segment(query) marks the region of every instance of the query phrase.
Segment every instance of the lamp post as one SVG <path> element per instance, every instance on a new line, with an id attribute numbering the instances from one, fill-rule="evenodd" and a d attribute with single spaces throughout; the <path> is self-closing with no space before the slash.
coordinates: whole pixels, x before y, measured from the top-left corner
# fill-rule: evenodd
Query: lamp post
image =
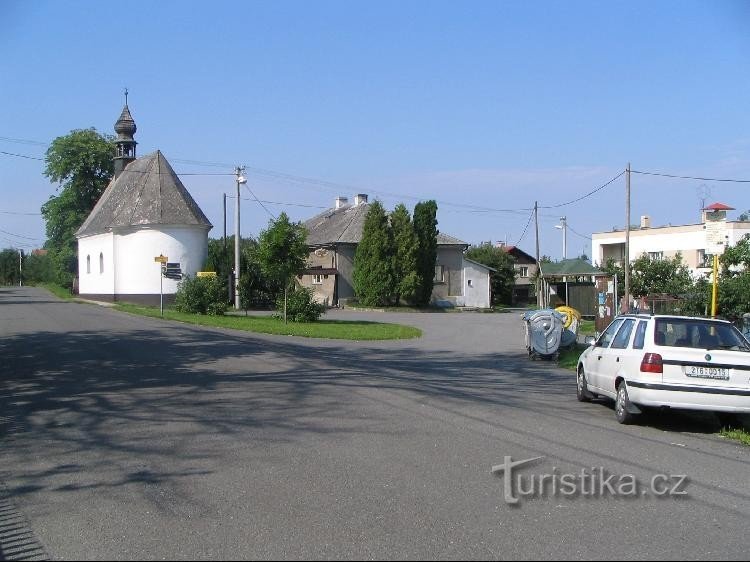
<path id="1" fill-rule="evenodd" d="M 562 224 L 558 225 L 554 225 L 556 229 L 561 229 L 563 232 L 563 260 L 567 259 L 567 220 L 564 216 L 560 218 Z"/>
<path id="2" fill-rule="evenodd" d="M 242 175 L 245 168 L 237 166 L 236 171 L 236 195 L 235 218 L 235 253 L 234 276 L 234 291 L 235 309 L 240 310 L 239 280 L 240 272 L 240 186 L 247 183 L 246 178 Z"/>

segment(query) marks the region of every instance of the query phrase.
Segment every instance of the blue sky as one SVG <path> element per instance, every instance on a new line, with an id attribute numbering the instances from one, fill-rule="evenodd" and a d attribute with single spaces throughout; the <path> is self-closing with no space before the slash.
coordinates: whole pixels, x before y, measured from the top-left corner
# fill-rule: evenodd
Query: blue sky
<path id="1" fill-rule="evenodd" d="M 470 242 L 506 240 L 534 254 L 533 223 L 524 233 L 534 201 L 548 207 L 578 198 L 609 181 L 631 162 L 634 169 L 706 177 L 750 179 L 750 1 L 572 2 L 177 2 L 163 1 L 118 3 L 3 0 L 0 8 L 0 151 L 42 158 L 46 143 L 76 128 L 94 127 L 109 134 L 122 108 L 124 86 L 130 89 L 129 106 L 138 126 L 138 155 L 161 149 L 179 173 L 230 173 L 234 164 L 248 165 L 248 185 L 274 215 L 284 209 L 294 220 L 304 220 L 332 203 L 336 196 L 363 192 L 380 198 L 389 209 L 402 200 L 410 209 L 420 197 L 439 200 L 439 230 Z M 41 161 L 0 154 L 0 247 L 16 244 L 41 245 L 45 223 L 34 214 L 56 189 L 43 175 Z M 633 218 L 649 213 L 654 225 L 697 222 L 701 189 L 710 191 L 707 202 L 722 201 L 744 211 L 750 208 L 747 185 L 633 175 Z M 541 211 L 540 234 L 542 253 L 560 258 L 563 236 L 553 227 L 564 214 L 571 228 L 568 254 L 590 253 L 590 233 L 624 225 L 624 177 L 577 204 Z M 186 175 L 181 179 L 215 226 L 212 236 L 222 235 L 222 193 L 235 189 L 232 176 Z M 266 226 L 270 216 L 244 190 L 242 232 L 255 235 Z M 226 164 L 217 166 L 187 164 L 185 160 Z"/>

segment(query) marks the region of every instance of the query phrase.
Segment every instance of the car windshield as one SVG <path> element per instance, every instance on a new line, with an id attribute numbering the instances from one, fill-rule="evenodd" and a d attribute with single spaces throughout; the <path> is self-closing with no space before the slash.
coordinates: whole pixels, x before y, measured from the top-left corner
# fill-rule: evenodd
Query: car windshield
<path id="1" fill-rule="evenodd" d="M 750 352 L 750 344 L 732 324 L 707 320 L 683 318 L 661 318 L 656 320 L 655 331 L 655 345 L 674 347 L 684 347 L 700 349 L 721 349 Z"/>

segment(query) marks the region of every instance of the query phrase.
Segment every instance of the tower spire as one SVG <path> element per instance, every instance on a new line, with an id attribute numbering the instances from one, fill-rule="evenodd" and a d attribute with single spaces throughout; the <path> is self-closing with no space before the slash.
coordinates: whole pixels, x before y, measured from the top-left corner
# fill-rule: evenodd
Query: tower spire
<path id="1" fill-rule="evenodd" d="M 128 164 L 136 159 L 136 148 L 137 142 L 133 139 L 137 129 L 136 125 L 130 113 L 128 105 L 128 89 L 124 88 L 125 104 L 119 118 L 115 124 L 114 129 L 117 134 L 116 143 L 116 154 L 114 160 L 114 175 L 115 179 L 119 176 Z"/>

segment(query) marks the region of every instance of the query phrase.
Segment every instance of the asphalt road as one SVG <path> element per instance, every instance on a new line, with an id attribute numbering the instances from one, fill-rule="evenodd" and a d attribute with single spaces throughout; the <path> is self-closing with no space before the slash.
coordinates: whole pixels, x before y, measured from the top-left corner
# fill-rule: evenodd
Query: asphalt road
<path id="1" fill-rule="evenodd" d="M 338 342 L 255 335 L 181 325 L 132 316 L 98 306 L 61 302 L 39 289 L 0 288 L 0 550 L 4 556 L 79 559 L 397 558 L 482 559 L 531 558 L 535 559 L 748 558 L 750 449 L 717 437 L 712 415 L 651 416 L 641 425 L 620 427 L 607 403 L 578 404 L 573 375 L 548 363 L 527 361 L 522 348 L 519 317 L 514 314 L 389 314 L 336 312 L 342 318 L 366 317 L 417 325 L 425 331 L 423 339 L 398 342 Z M 655 475 L 687 475 L 686 497 L 622 497 L 582 490 L 570 498 L 549 490 L 512 506 L 505 502 L 504 477 L 490 471 L 509 455 L 514 461 L 544 457 L 516 472 L 530 482 L 533 475 L 574 475 L 600 467 L 623 483 L 632 475 L 647 485 Z"/>

